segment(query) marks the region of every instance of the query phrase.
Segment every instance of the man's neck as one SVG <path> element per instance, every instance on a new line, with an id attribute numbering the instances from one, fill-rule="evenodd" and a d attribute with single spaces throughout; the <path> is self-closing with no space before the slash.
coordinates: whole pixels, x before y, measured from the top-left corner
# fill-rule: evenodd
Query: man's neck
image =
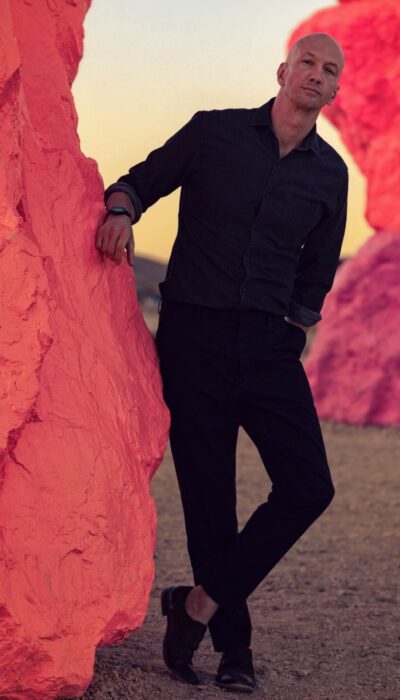
<path id="1" fill-rule="evenodd" d="M 283 157 L 301 143 L 314 126 L 318 117 L 319 111 L 307 111 L 299 109 L 288 100 L 279 92 L 274 101 L 271 114 L 273 129 L 279 143 L 280 151 L 280 156 Z"/>

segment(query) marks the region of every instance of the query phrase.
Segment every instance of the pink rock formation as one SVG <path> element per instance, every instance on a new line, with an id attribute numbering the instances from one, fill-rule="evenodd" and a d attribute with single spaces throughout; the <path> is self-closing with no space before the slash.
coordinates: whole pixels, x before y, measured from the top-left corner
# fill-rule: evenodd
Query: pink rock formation
<path id="1" fill-rule="evenodd" d="M 342 0 L 341 5 L 320 11 L 300 25 L 290 38 L 290 45 L 300 36 L 312 32 L 328 32 L 340 42 L 345 52 L 346 66 L 340 82 L 341 89 L 333 105 L 325 109 L 325 115 L 340 130 L 343 140 L 368 181 L 367 219 L 377 232 L 362 247 L 358 254 L 339 269 L 332 292 L 328 296 L 322 312 L 323 318 L 306 366 L 319 414 L 323 418 L 357 424 L 376 424 L 400 426 L 400 274 L 400 208 L 398 204 L 400 183 L 400 0 Z"/>
<path id="2" fill-rule="evenodd" d="M 138 308 L 131 267 L 125 262 L 119 267 L 99 254 L 94 245 L 94 233 L 103 216 L 102 185 L 95 162 L 81 155 L 76 129 L 77 118 L 70 90 L 82 53 L 82 22 L 91 0 L 3 0 L 1 10 L 0 37 L 0 385 L 0 498 L 1 520 L 0 555 L 0 696 L 12 700 L 49 700 L 58 695 L 79 696 L 91 681 L 95 646 L 119 640 L 143 622 L 153 575 L 155 512 L 148 484 L 163 455 L 168 431 L 168 414 L 163 401 L 155 347 Z"/>

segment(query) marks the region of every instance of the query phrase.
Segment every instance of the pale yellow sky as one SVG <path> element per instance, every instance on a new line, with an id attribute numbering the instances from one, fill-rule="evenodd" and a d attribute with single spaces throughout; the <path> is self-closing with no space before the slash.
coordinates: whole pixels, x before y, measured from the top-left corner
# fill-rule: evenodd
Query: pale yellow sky
<path id="1" fill-rule="evenodd" d="M 97 161 L 106 186 L 126 172 L 130 166 L 144 159 L 151 150 L 159 146 L 199 109 L 258 106 L 277 93 L 275 71 L 284 56 L 287 38 L 296 24 L 317 10 L 336 3 L 319 0 L 280 0 L 279 5 L 263 0 L 204 0 L 200 6 L 187 0 L 155 0 L 146 4 L 123 0 L 94 0 L 85 22 L 85 52 L 73 89 L 78 115 L 82 151 Z M 176 231 L 179 192 L 175 192 L 149 209 L 134 230 L 137 254 L 164 261 L 168 259 Z M 319 133 L 338 150 L 348 165 L 350 177 L 348 223 L 342 251 L 343 256 L 352 255 L 372 232 L 364 218 L 365 200 L 365 182 L 341 141 L 338 132 L 321 116 L 318 123 Z"/>

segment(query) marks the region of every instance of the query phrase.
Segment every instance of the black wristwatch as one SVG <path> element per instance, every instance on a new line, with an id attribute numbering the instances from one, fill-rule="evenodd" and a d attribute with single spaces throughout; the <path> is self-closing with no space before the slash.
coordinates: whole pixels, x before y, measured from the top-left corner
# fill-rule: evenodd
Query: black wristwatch
<path id="1" fill-rule="evenodd" d="M 122 206 L 114 205 L 109 208 L 106 215 L 106 220 L 109 215 L 109 214 L 120 215 L 127 215 L 129 218 L 131 222 L 132 225 L 134 222 L 130 213 L 126 208 Z"/>

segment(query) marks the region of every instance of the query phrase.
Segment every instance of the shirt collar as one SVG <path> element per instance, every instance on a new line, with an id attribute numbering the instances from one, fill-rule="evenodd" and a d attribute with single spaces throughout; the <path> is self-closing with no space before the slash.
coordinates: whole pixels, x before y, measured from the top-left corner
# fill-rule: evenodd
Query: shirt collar
<path id="1" fill-rule="evenodd" d="M 250 124 L 256 126 L 267 126 L 272 130 L 273 128 L 271 111 L 275 98 L 273 98 L 259 107 L 252 110 L 253 114 L 251 119 Z M 319 146 L 319 139 L 316 128 L 316 124 L 314 126 L 301 143 L 294 149 L 304 151 L 311 149 L 318 154 L 320 149 Z"/>

